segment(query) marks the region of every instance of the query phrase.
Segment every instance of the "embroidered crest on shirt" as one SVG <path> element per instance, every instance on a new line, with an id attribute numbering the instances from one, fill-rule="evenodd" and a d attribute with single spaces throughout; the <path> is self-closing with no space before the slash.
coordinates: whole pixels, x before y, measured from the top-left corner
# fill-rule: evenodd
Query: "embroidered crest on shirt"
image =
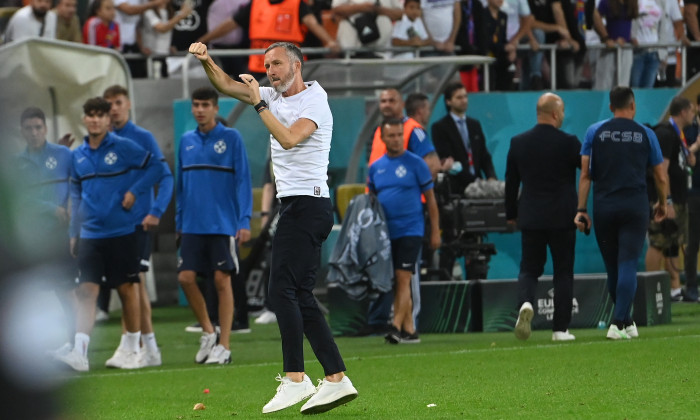
<path id="1" fill-rule="evenodd" d="M 225 144 L 224 140 L 218 140 L 214 145 L 214 149 L 216 153 L 221 154 L 225 152 L 227 147 L 226 146 L 226 142 Z"/>
<path id="2" fill-rule="evenodd" d="M 407 172 L 406 168 L 402 165 L 400 165 L 396 168 L 395 173 L 398 178 L 403 178 L 405 175 L 406 177 Z"/>
<path id="3" fill-rule="evenodd" d="M 113 152 L 110 152 L 106 154 L 104 158 L 104 162 L 108 165 L 112 165 L 116 163 L 118 159 L 117 154 Z"/>
<path id="4" fill-rule="evenodd" d="M 317 186 L 314 186 L 314 195 L 316 196 L 320 196 L 321 192 L 321 188 Z"/>
<path id="5" fill-rule="evenodd" d="M 52 170 L 56 168 L 57 166 L 57 161 L 55 157 L 51 156 L 45 161 L 45 166 L 50 170 Z"/>

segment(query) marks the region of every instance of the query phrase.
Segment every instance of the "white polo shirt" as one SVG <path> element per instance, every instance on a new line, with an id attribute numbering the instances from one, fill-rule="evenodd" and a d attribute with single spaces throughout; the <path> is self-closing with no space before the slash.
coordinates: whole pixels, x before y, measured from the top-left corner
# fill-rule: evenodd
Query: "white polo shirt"
<path id="1" fill-rule="evenodd" d="M 21 8 L 12 16 L 8 23 L 5 33 L 5 43 L 29 37 L 39 37 L 41 32 L 42 24 L 44 27 L 43 38 L 55 39 L 57 22 L 57 15 L 52 11 L 48 11 L 44 18 L 43 23 L 34 16 L 31 6 L 28 5 Z"/>
<path id="2" fill-rule="evenodd" d="M 260 87 L 261 99 L 267 102 L 270 111 L 285 127 L 289 127 L 302 117 L 314 122 L 317 128 L 310 136 L 291 149 L 285 150 L 274 137 L 270 134 L 271 148 L 271 157 L 277 190 L 277 198 L 300 195 L 322 197 L 330 197 L 327 182 L 327 174 L 333 126 L 333 119 L 325 90 L 316 81 L 304 82 L 307 88 L 299 93 L 285 98 L 270 87 Z"/>

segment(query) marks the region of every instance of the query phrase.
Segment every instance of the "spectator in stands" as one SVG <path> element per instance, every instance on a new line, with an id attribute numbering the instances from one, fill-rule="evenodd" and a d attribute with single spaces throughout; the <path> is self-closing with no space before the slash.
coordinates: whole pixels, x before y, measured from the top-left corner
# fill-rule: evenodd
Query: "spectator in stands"
<path id="1" fill-rule="evenodd" d="M 67 147 L 50 143 L 46 139 L 47 134 L 46 117 L 41 108 L 29 107 L 23 111 L 20 118 L 21 132 L 27 146 L 25 150 L 17 156 L 17 170 L 14 175 L 21 188 L 22 194 L 18 197 L 26 201 L 21 206 L 24 217 L 32 223 L 30 232 L 41 237 L 36 243 L 42 246 L 32 246 L 29 258 L 34 262 L 50 263 L 55 274 L 49 285 L 55 291 L 65 313 L 70 340 L 75 332 L 75 267 L 69 251 L 67 242 L 69 183 L 72 161 L 71 152 Z M 67 343 L 50 354 L 55 357 L 66 354 L 72 350 L 72 343 Z"/>
<path id="2" fill-rule="evenodd" d="M 484 55 L 479 43 L 478 34 L 482 33 L 483 20 L 484 6 L 481 1 L 473 0 L 460 0 L 461 17 L 457 35 L 455 42 L 460 49 L 459 54 L 464 55 Z M 479 67 L 467 65 L 460 67 L 460 77 L 463 84 L 469 92 L 478 92 L 480 80 Z"/>
<path id="3" fill-rule="evenodd" d="M 654 218 L 658 223 L 666 217 L 666 196 L 668 192 L 668 178 L 662 165 L 664 160 L 653 130 L 635 122 L 636 104 L 633 91 L 627 87 L 616 87 L 610 93 L 610 107 L 614 117 L 592 124 L 587 131 L 581 150 L 581 172 L 579 182 L 577 211 L 574 220 L 580 232 L 592 227 L 591 219 L 586 211 L 591 184 L 595 183 L 593 194 L 593 204 L 596 239 L 606 268 L 609 297 L 614 303 L 612 318 L 606 337 L 613 340 L 626 340 L 640 336 L 632 317 L 631 311 L 637 285 L 637 264 L 644 245 L 649 216 L 646 173 L 648 169 L 652 170 L 659 199 L 654 208 Z M 627 133 L 636 141 L 611 141 L 618 133 Z"/>
<path id="4" fill-rule="evenodd" d="M 684 18 L 687 31 L 687 37 L 694 42 L 700 42 L 700 0 L 685 0 L 684 13 Z M 687 58 L 687 78 L 691 79 L 695 74 L 700 73 L 700 47 L 693 47 L 688 49 L 686 54 Z"/>
<path id="5" fill-rule="evenodd" d="M 512 90 L 513 72 L 509 70 L 516 57 L 516 53 L 515 46 L 508 43 L 506 34 L 507 24 L 507 15 L 499 9 L 503 4 L 503 0 L 487 0 L 487 5 L 482 16 L 484 20 L 482 32 L 478 36 L 478 41 L 484 54 L 493 57 L 497 60 L 489 66 L 490 78 L 490 90 Z"/>
<path id="6" fill-rule="evenodd" d="M 176 231 L 181 236 L 180 259 L 178 264 L 179 280 L 190 306 L 203 330 L 199 350 L 195 357 L 195 363 L 226 364 L 232 362 L 229 341 L 234 312 L 234 302 L 230 276 L 239 270 L 236 246 L 250 240 L 250 220 L 252 212 L 252 189 L 247 157 L 242 138 L 237 130 L 225 127 L 216 121 L 218 110 L 218 93 L 210 88 L 199 88 L 192 93 L 192 111 L 198 124 L 198 128 L 183 135 L 178 153 Z M 196 283 L 197 272 L 202 273 L 213 273 L 218 299 L 220 335 L 217 334 L 207 312 L 204 298 Z"/>
<path id="7" fill-rule="evenodd" d="M 234 16 L 239 9 L 250 2 L 250 0 L 215 0 L 210 7 L 207 14 L 207 27 L 212 29 L 217 27 L 232 16 Z M 239 27 L 224 35 L 210 41 L 210 49 L 245 49 L 249 48 L 249 40 L 243 28 Z M 221 63 L 222 69 L 229 75 L 236 75 L 247 72 L 247 57 L 243 56 L 236 56 L 234 57 L 218 57 Z"/>
<path id="8" fill-rule="evenodd" d="M 56 39 L 65 41 L 82 43 L 82 33 L 78 16 L 77 15 L 77 0 L 58 0 L 56 6 L 53 10 L 57 17 Z"/>
<path id="9" fill-rule="evenodd" d="M 414 321 L 415 312 L 412 307 L 412 280 L 420 259 L 423 236 L 425 231 L 423 207 L 421 201 L 421 192 L 425 198 L 430 221 L 430 248 L 437 249 L 440 245 L 440 239 L 438 210 L 433 190 L 432 176 L 425 162 L 418 156 L 404 149 L 403 121 L 398 118 L 390 118 L 383 121 L 380 127 L 382 141 L 385 143 L 386 153 L 369 168 L 369 190 L 376 195 L 385 212 L 391 243 L 395 280 L 394 303 L 394 315 L 391 329 L 385 336 L 386 341 L 392 344 L 420 342 Z"/>
<path id="10" fill-rule="evenodd" d="M 633 54 L 632 49 L 619 49 L 615 46 L 625 46 L 631 44 L 631 31 L 632 21 L 639 16 L 638 0 L 601 0 L 593 14 L 595 29 L 601 40 L 608 48 L 602 51 L 597 61 L 593 89 L 600 90 L 608 90 L 615 86 L 629 86 Z M 617 54 L 619 54 L 620 69 L 617 65 Z"/>
<path id="11" fill-rule="evenodd" d="M 450 55 L 454 53 L 457 35 L 460 27 L 461 17 L 462 12 L 459 0 L 421 0 L 421 7 L 425 26 L 432 38 L 438 54 L 445 54 Z"/>
<path id="12" fill-rule="evenodd" d="M 395 23 L 393 29 L 392 34 L 391 45 L 397 47 L 405 46 L 416 47 L 431 45 L 433 42 L 425 27 L 421 18 L 420 0 L 406 0 L 404 3 L 404 12 L 401 20 Z M 415 57 L 415 53 L 410 52 L 393 54 L 393 58 L 411 58 Z"/>
<path id="13" fill-rule="evenodd" d="M 660 271 L 663 264 L 671 279 L 671 302 L 678 302 L 684 299 L 681 287 L 680 278 L 679 250 L 683 248 L 688 236 L 688 215 L 687 208 L 688 184 L 692 168 L 696 166 L 696 153 L 700 148 L 700 143 L 695 142 L 689 146 L 683 130 L 691 125 L 695 117 L 694 105 L 687 99 L 682 97 L 674 97 L 669 107 L 670 119 L 658 125 L 654 130 L 659 142 L 663 158 L 662 166 L 668 177 L 670 188 L 667 205 L 667 219 L 661 223 L 652 220 L 649 226 L 649 245 L 646 256 L 646 271 Z M 657 197 L 652 196 L 652 202 Z"/>
<path id="14" fill-rule="evenodd" d="M 103 94 L 103 98 L 111 104 L 110 115 L 112 127 L 112 132 L 118 136 L 131 140 L 151 154 L 151 159 L 155 159 L 162 167 L 161 176 L 157 181 L 157 196 L 153 188 L 136 197 L 136 201 L 131 210 L 135 223 L 135 232 L 138 251 L 138 258 L 140 269 L 139 275 L 140 291 L 141 337 L 144 344 L 139 360 L 140 367 L 155 366 L 161 365 L 161 355 L 157 345 L 151 317 L 151 306 L 146 284 L 146 274 L 150 268 L 150 259 L 152 243 L 152 232 L 157 229 L 160 223 L 160 219 L 167 208 L 173 194 L 173 177 L 162 153 L 153 135 L 148 131 L 134 124 L 130 119 L 131 104 L 126 87 L 115 85 L 106 89 Z M 114 355 L 106 363 L 107 367 L 118 367 L 126 361 L 126 331 L 123 327 L 121 342 Z"/>
<path id="15" fill-rule="evenodd" d="M 30 0 L 29 4 L 23 7 L 12 15 L 5 31 L 4 38 L 6 43 L 29 37 L 41 37 L 50 39 L 54 39 L 56 35 L 57 18 L 55 13 L 50 10 L 51 6 L 51 0 Z"/>
<path id="16" fill-rule="evenodd" d="M 679 14 L 674 20 L 680 20 L 680 12 L 677 6 L 676 0 L 667 0 L 659 2 L 655 0 L 639 0 L 639 16 L 632 22 L 632 43 L 636 45 L 643 44 L 659 43 L 663 25 L 671 26 L 670 22 L 664 23 L 674 12 Z M 652 88 L 655 83 L 660 63 L 658 48 L 639 48 L 634 50 L 630 82 L 630 87 Z"/>
<path id="17" fill-rule="evenodd" d="M 500 8 L 507 16 L 506 40 L 515 50 L 518 45 L 528 42 L 532 50 L 539 50 L 539 45 L 532 31 L 532 26 L 534 19 L 527 0 L 505 0 Z M 520 89 L 529 89 L 529 74 L 524 75 L 522 70 L 530 70 L 527 61 L 528 54 L 524 51 L 516 54 L 521 58 Z"/>
<path id="18" fill-rule="evenodd" d="M 77 257 L 80 273 L 77 291 L 78 305 L 77 325 L 74 346 L 71 352 L 58 358 L 76 370 L 83 371 L 90 370 L 87 355 L 91 332 L 94 325 L 96 300 L 103 279 L 116 288 L 121 299 L 126 330 L 125 345 L 127 353 L 121 368 L 128 369 L 139 368 L 140 317 L 137 237 L 134 228 L 136 221 L 132 212 L 137 198 L 147 193 L 162 176 L 164 166 L 147 151 L 133 142 L 109 132 L 111 121 L 109 115 L 111 104 L 99 96 L 85 101 L 83 120 L 88 132 L 83 144 L 73 151 L 71 178 L 71 205 L 70 242 L 72 254 Z"/>
<path id="19" fill-rule="evenodd" d="M 365 47 L 371 47 L 380 49 L 385 48 L 391 45 L 392 31 L 392 23 L 401 20 L 403 12 L 401 8 L 401 3 L 397 0 L 376 0 L 376 2 L 365 0 L 332 0 L 332 11 L 335 16 L 340 19 L 338 26 L 337 41 L 342 49 Z M 371 42 L 362 43 L 354 22 L 365 13 L 374 13 L 376 16 L 376 22 L 379 37 Z M 376 57 L 375 53 L 363 53 L 355 56 Z M 386 54 L 380 54 L 383 56 L 389 56 Z"/>
<path id="20" fill-rule="evenodd" d="M 572 341 L 576 337 L 568 331 L 572 313 L 576 227 L 572 222 L 577 203 L 576 172 L 581 163 L 580 152 L 581 145 L 576 136 L 560 131 L 564 118 L 564 103 L 560 97 L 551 93 L 546 93 L 540 97 L 537 103 L 537 126 L 512 138 L 506 162 L 506 218 L 509 224 L 518 226 L 522 230 L 520 271 L 518 276 L 519 314 L 514 331 L 518 339 L 527 340 L 531 332 L 531 321 L 534 315 L 533 305 L 538 306 L 535 298 L 538 279 L 543 273 L 549 247 L 552 256 L 554 293 L 553 341 Z"/>
<path id="21" fill-rule="evenodd" d="M 557 61 L 557 88 L 570 89 L 574 89 L 578 88 L 582 77 L 583 63 L 586 53 L 585 24 L 586 20 L 585 11 L 585 5 L 586 1 L 596 1 L 594 0 L 560 0 L 553 3 L 553 8 L 555 20 L 559 26 L 565 27 L 569 35 L 564 37 L 560 32 L 557 36 L 557 43 L 558 47 L 556 59 Z"/>
<path id="22" fill-rule="evenodd" d="M 240 27 L 247 31 L 250 41 L 250 47 L 254 49 L 263 49 L 277 41 L 287 41 L 300 45 L 304 38 L 304 25 L 320 39 L 324 42 L 324 46 L 335 51 L 339 51 L 338 45 L 319 23 L 304 0 L 298 2 L 298 7 L 290 11 L 289 5 L 296 0 L 283 0 L 279 2 L 267 0 L 252 0 L 249 4 L 242 7 L 233 16 L 205 34 L 198 41 L 206 44 Z M 248 63 L 248 70 L 257 78 L 265 77 L 265 68 L 263 63 L 264 55 L 250 55 Z M 291 29 L 279 25 L 278 19 L 282 19 Z M 256 22 L 255 26 L 250 24 Z M 297 13 L 296 15 L 288 13 Z"/>
<path id="23" fill-rule="evenodd" d="M 692 301 L 698 301 L 697 263 L 700 246 L 700 171 L 694 170 L 692 176 L 692 184 L 688 194 L 688 239 L 685 251 L 686 299 Z M 696 148 L 695 144 L 700 142 L 700 95 L 698 95 L 695 104 L 696 114 L 691 125 L 687 126 L 684 132 L 686 140 L 691 148 Z M 696 152 L 695 155 L 696 162 L 700 157 L 700 153 Z"/>
<path id="24" fill-rule="evenodd" d="M 191 14 L 177 24 L 173 30 L 172 43 L 172 48 L 173 52 L 184 51 L 188 51 L 190 45 L 213 28 L 209 27 L 207 18 L 209 9 L 215 0 L 172 0 L 176 8 L 181 7 L 183 3 L 190 2 L 193 7 Z"/>
<path id="25" fill-rule="evenodd" d="M 99 46 L 107 48 L 116 49 L 120 49 L 120 26 L 115 20 L 115 10 L 113 0 L 94 0 L 91 6 L 90 18 L 86 22 L 83 29 L 83 40 L 86 44 Z"/>
<path id="26" fill-rule="evenodd" d="M 153 63 L 160 62 L 160 74 L 156 74 L 155 77 L 168 77 L 167 63 L 164 56 L 169 55 L 172 38 L 172 31 L 175 26 L 192 12 L 192 8 L 190 2 L 184 2 L 179 11 L 175 11 L 172 1 L 169 1 L 157 8 L 149 9 L 144 12 L 140 27 L 142 43 L 142 47 L 141 51 L 146 55 L 154 54 L 161 57 L 154 60 Z"/>
<path id="27" fill-rule="evenodd" d="M 168 0 L 152 0 L 144 2 L 141 0 L 114 0 L 114 5 L 117 9 L 115 20 L 119 25 L 120 29 L 121 53 L 142 53 L 142 43 L 137 28 L 142 15 L 146 10 L 157 9 L 167 4 Z M 146 68 L 144 59 L 126 59 L 130 69 L 132 77 L 137 78 L 141 78 L 146 77 Z"/>
<path id="28" fill-rule="evenodd" d="M 664 10 L 666 11 L 659 27 L 659 42 L 664 43 L 672 43 L 680 40 L 687 47 L 690 42 L 686 34 L 683 18 L 678 0 L 666 0 Z M 681 83 L 677 74 L 677 61 L 676 47 L 667 47 L 659 50 L 659 54 L 660 66 L 656 86 L 679 87 Z"/>

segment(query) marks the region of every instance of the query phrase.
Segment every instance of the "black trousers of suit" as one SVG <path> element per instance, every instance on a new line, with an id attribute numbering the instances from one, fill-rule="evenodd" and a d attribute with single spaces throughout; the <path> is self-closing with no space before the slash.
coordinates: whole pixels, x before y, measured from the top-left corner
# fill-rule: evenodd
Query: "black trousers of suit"
<path id="1" fill-rule="evenodd" d="M 576 231 L 573 229 L 532 230 L 522 229 L 522 256 L 518 280 L 519 298 L 519 306 L 527 301 L 533 304 L 533 308 L 537 311 L 535 297 L 537 281 L 543 273 L 547 257 L 548 245 L 552 255 L 553 269 L 554 303 L 553 331 L 566 331 L 570 325 L 572 309 L 575 243 Z"/>

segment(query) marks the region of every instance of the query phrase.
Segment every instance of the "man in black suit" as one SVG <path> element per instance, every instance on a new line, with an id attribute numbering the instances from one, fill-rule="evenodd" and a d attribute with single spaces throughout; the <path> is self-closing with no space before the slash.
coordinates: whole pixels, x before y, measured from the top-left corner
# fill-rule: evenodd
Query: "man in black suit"
<path id="1" fill-rule="evenodd" d="M 497 179 L 491 156 L 486 147 L 485 138 L 479 121 L 465 116 L 468 105 L 468 99 L 466 90 L 460 82 L 448 84 L 444 92 L 444 99 L 448 114 L 443 118 L 432 125 L 431 134 L 436 151 L 444 166 L 453 166 L 448 172 L 452 192 L 462 194 L 467 186 L 477 178 Z"/>
<path id="2" fill-rule="evenodd" d="M 537 125 L 532 129 L 512 138 L 507 159 L 506 174 L 506 216 L 509 223 L 518 225 L 522 232 L 522 256 L 518 281 L 520 312 L 515 328 L 516 337 L 525 341 L 530 335 L 537 280 L 542 275 L 547 256 L 547 246 L 549 246 L 553 261 L 554 298 L 553 341 L 570 341 L 576 338 L 568 332 L 572 309 L 574 262 L 576 227 L 572 221 L 577 209 L 576 171 L 581 165 L 580 150 L 582 145 L 577 138 L 560 130 L 564 116 L 564 104 L 560 97 L 551 93 L 544 93 L 537 102 Z M 521 181 L 523 186 L 519 201 L 518 192 Z"/>

